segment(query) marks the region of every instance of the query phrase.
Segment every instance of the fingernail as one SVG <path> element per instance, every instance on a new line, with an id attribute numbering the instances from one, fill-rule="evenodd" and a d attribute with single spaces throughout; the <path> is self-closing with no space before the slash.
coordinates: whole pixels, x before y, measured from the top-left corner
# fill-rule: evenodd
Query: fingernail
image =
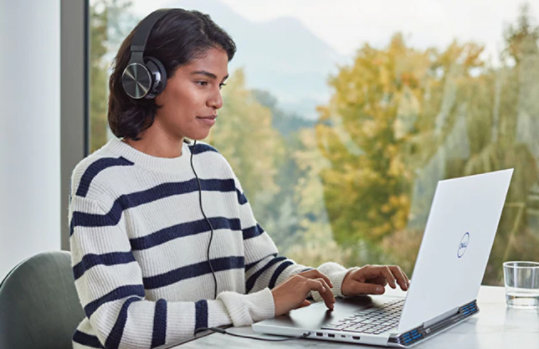
<path id="1" fill-rule="evenodd" d="M 377 292 L 383 292 L 383 288 L 380 286 L 379 285 L 376 289 Z"/>

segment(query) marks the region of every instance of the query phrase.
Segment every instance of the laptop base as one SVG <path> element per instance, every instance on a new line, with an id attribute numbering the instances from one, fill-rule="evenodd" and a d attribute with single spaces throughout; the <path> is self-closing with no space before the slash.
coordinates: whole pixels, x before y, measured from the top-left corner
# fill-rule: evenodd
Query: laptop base
<path id="1" fill-rule="evenodd" d="M 315 317 L 296 317 L 294 313 L 302 312 L 308 309 L 298 309 L 288 314 L 270 320 L 266 320 L 261 323 L 253 324 L 252 328 L 255 332 L 285 336 L 299 336 L 303 335 L 305 339 L 311 339 L 381 346 L 407 348 L 414 346 L 464 321 L 479 311 L 479 309 L 475 300 L 462 306 L 455 312 L 427 326 L 420 326 L 400 334 L 396 334 L 396 328 L 380 335 L 374 335 L 350 331 L 330 330 L 315 326 L 311 323 L 304 323 L 305 318 L 316 321 Z M 371 297 L 359 297 L 359 299 L 340 299 L 336 302 L 343 304 L 344 303 L 359 305 L 370 306 L 373 302 L 367 299 Z M 311 305 L 307 308 L 321 308 L 315 310 L 321 312 L 325 306 L 322 301 Z"/>

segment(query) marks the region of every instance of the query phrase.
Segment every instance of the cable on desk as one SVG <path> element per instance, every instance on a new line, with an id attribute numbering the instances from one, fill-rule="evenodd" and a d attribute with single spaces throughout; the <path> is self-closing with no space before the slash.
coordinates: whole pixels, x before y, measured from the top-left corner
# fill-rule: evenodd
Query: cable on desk
<path id="1" fill-rule="evenodd" d="M 274 339 L 258 337 L 242 335 L 229 332 L 222 328 L 210 327 L 212 328 L 201 328 L 196 332 L 204 330 L 209 330 L 213 332 L 230 335 L 232 336 L 250 339 L 256 340 L 269 341 L 277 342 L 278 341 L 285 341 L 295 339 L 305 338 L 309 336 L 312 332 L 306 332 L 299 336 L 286 338 Z"/>

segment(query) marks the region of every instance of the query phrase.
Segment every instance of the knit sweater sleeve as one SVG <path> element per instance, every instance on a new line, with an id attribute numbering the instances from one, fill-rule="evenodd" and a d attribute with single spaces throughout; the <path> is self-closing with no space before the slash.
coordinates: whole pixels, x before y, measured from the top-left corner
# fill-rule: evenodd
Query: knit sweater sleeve
<path id="1" fill-rule="evenodd" d="M 299 264 L 284 256 L 280 256 L 276 247 L 272 239 L 257 222 L 255 218 L 250 205 L 244 194 L 238 179 L 234 178 L 239 192 L 240 216 L 240 220 L 243 232 L 246 266 L 246 292 L 257 292 L 266 287 L 273 288 L 293 275 L 313 268 Z M 342 296 L 341 287 L 344 277 L 349 270 L 338 264 L 333 262 L 328 262 L 319 266 L 317 269 L 328 277 L 333 285 L 333 292 L 335 296 Z M 318 292 L 313 292 L 312 297 L 317 301 L 322 299 Z"/>
<path id="2" fill-rule="evenodd" d="M 99 202 L 74 195 L 70 205 L 70 240 L 72 255 L 72 263 L 76 289 L 87 318 L 101 345 L 107 348 L 151 348 L 161 345 L 174 344 L 192 337 L 198 329 L 230 324 L 243 325 L 274 316 L 274 305 L 271 293 L 268 288 L 249 294 L 240 294 L 233 292 L 223 292 L 214 300 L 185 301 L 149 300 L 145 298 L 144 280 L 141 269 L 132 252 L 129 239 L 121 224 L 111 213 L 113 209 L 108 212 L 100 207 Z"/>

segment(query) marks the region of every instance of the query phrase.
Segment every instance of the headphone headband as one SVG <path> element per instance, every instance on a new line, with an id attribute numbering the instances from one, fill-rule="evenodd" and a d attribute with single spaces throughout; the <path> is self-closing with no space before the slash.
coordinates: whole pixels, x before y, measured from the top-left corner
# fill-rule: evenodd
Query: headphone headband
<path id="1" fill-rule="evenodd" d="M 169 10 L 167 9 L 160 9 L 153 12 L 144 19 L 143 19 L 138 28 L 134 34 L 132 39 L 130 51 L 133 52 L 144 52 L 145 47 L 148 39 L 153 28 L 156 22 L 167 14 Z"/>
<path id="2" fill-rule="evenodd" d="M 153 28 L 157 21 L 164 17 L 169 11 L 169 9 L 161 9 L 153 12 L 142 20 L 139 24 L 133 35 L 130 50 L 130 57 L 127 65 L 122 74 L 122 85 L 126 94 L 133 99 L 152 98 L 162 92 L 165 87 L 167 78 L 166 70 L 162 63 L 157 59 L 152 57 L 144 57 L 144 53 L 147 41 Z"/>

